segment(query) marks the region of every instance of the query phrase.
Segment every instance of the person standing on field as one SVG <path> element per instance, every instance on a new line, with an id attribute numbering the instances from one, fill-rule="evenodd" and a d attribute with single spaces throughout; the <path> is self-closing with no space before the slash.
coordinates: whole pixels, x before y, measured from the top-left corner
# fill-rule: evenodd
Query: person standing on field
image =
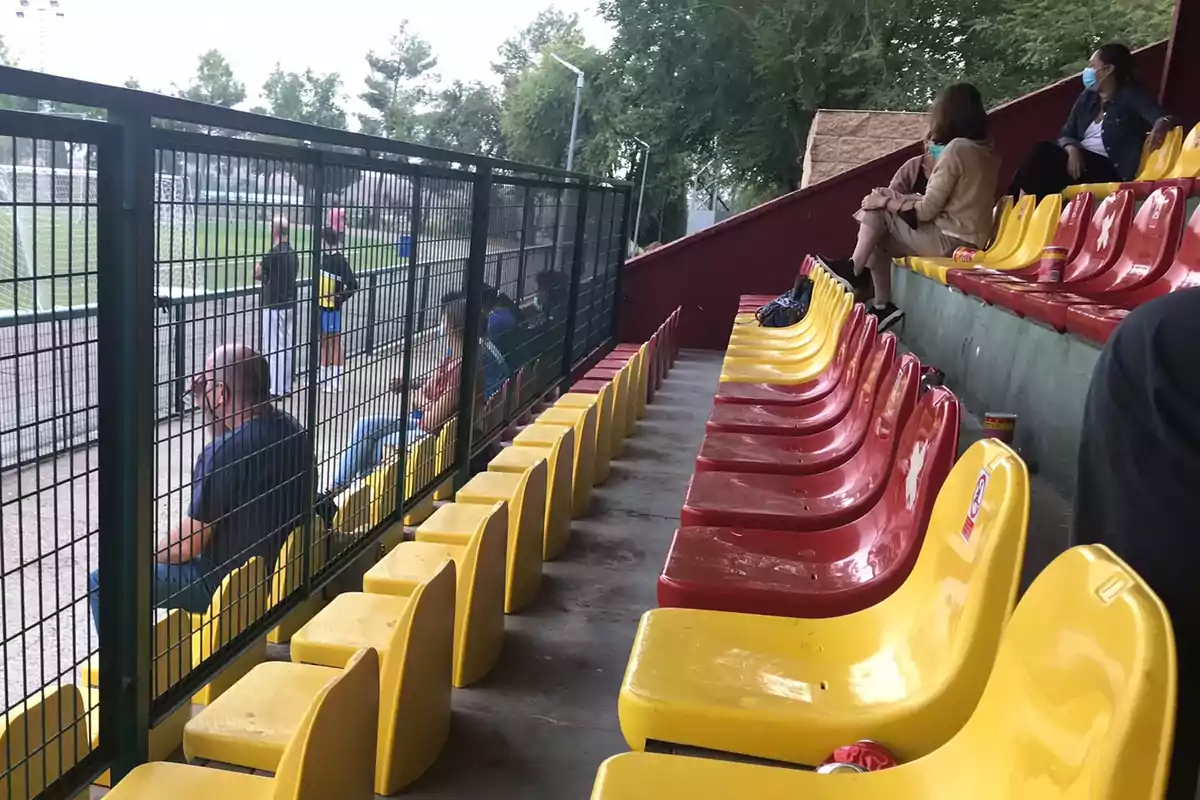
<path id="1" fill-rule="evenodd" d="M 287 396 L 291 391 L 293 379 L 293 352 L 295 341 L 295 309 L 297 296 L 298 258 L 290 243 L 288 219 L 278 216 L 272 222 L 272 248 L 260 261 L 255 269 L 255 280 L 261 283 L 260 305 L 261 309 L 262 350 L 269 366 L 270 393 L 275 397 Z"/>

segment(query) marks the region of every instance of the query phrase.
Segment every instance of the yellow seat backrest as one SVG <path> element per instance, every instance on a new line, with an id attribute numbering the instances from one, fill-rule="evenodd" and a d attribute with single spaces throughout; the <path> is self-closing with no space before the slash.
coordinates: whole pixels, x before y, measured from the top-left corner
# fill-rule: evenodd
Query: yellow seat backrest
<path id="1" fill-rule="evenodd" d="M 1036 208 L 1036 198 L 1031 195 L 1026 195 L 1015 202 L 992 247 L 987 250 L 987 261 L 990 263 L 997 260 L 1011 257 L 1016 251 L 1025 235 L 1031 218 Z"/>
<path id="2" fill-rule="evenodd" d="M 450 468 L 453 462 L 458 418 L 456 416 L 447 421 L 442 427 L 438 434 L 436 446 L 436 474 L 440 475 Z"/>
<path id="3" fill-rule="evenodd" d="M 942 706 L 953 707 L 965 723 L 983 688 L 1003 630 L 1016 599 L 1028 524 L 1030 498 L 1027 465 L 1007 446 L 993 439 L 984 439 L 972 445 L 953 467 L 937 496 L 922 546 L 912 572 L 896 592 L 873 609 L 882 619 L 904 620 L 903 648 L 922 677 L 919 692 L 959 698 Z M 926 753 L 944 742 L 945 724 L 935 731 L 912 730 L 913 743 Z M 924 457 L 916 450 L 906 456 L 917 462 Z"/>
<path id="4" fill-rule="evenodd" d="M 414 587 L 404 614 L 395 627 L 395 632 L 381 663 L 378 726 L 378 747 L 375 767 L 376 791 L 388 786 L 389 793 L 413 780 L 428 768 L 441 750 L 449 731 L 456 589 L 456 569 L 453 560 L 447 557 L 428 579 Z"/>
<path id="5" fill-rule="evenodd" d="M 369 522 L 372 527 L 378 525 L 385 519 L 390 517 L 395 513 L 397 506 L 397 489 L 399 477 L 399 466 L 400 462 L 398 458 L 385 458 L 383 462 L 367 476 L 365 482 L 370 488 L 370 511 Z"/>
<path id="6" fill-rule="evenodd" d="M 1148 142 L 1144 149 L 1136 180 L 1141 181 L 1152 181 L 1162 179 L 1169 175 L 1177 162 L 1181 148 L 1183 137 L 1182 128 L 1176 127 L 1171 129 L 1158 149 L 1153 151 L 1149 151 Z"/>
<path id="7" fill-rule="evenodd" d="M 1010 195 L 1004 195 L 995 206 L 993 215 L 994 225 L 994 231 L 985 252 L 989 252 L 1004 237 L 1005 229 L 1011 220 L 1014 203 L 1014 198 Z"/>
<path id="8" fill-rule="evenodd" d="M 324 800 L 334 797 L 356 800 L 373 797 L 373 777 L 376 752 L 380 681 L 379 657 L 375 650 L 367 648 L 353 656 L 339 676 L 317 694 L 284 752 L 274 779 L 272 800 Z"/>
<path id="9" fill-rule="evenodd" d="M 1013 268 L 1022 267 L 1035 263 L 1041 256 L 1043 249 L 1053 241 L 1063 209 L 1063 198 L 1061 194 L 1052 194 L 1044 197 L 1037 205 L 1029 219 L 1023 235 L 1011 256 L 1002 263 L 997 260 L 989 260 L 989 266 Z"/>
<path id="10" fill-rule="evenodd" d="M 0 715 L 0 798 L 34 798 L 47 786 L 85 757 L 91 748 L 88 725 L 88 712 L 81 691 L 75 684 L 51 685 L 18 703 Z"/>
<path id="11" fill-rule="evenodd" d="M 1175 179 L 1200 178 L 1200 123 L 1192 128 L 1183 142 L 1178 156 L 1172 169 L 1165 177 Z"/>
<path id="12" fill-rule="evenodd" d="M 201 615 L 192 615 L 193 627 L 193 665 L 200 664 L 222 646 L 231 641 L 262 615 L 265 610 L 268 593 L 261 557 L 254 556 L 241 566 L 226 574 L 214 594 L 208 610 Z"/>
<path id="13" fill-rule="evenodd" d="M 350 533 L 369 526 L 371 522 L 373 487 L 366 480 L 356 482 L 341 492 L 336 499 L 337 509 L 333 521 L 333 528 L 334 532 Z M 395 485 L 393 481 L 391 492 L 395 492 Z"/>
<path id="14" fill-rule="evenodd" d="M 1171 747 L 1177 687 L 1175 644 L 1168 612 L 1146 583 L 1105 546 L 1082 546 L 1061 554 L 1034 580 L 1008 624 L 986 690 L 965 727 L 942 748 L 926 758 L 933 775 L 943 768 L 970 770 L 974 785 L 997 785 L 1009 789 L 1003 796 L 1047 798 L 1090 797 L 1150 799 L 1163 797 Z"/>
<path id="15" fill-rule="evenodd" d="M 436 436 L 425 436 L 409 444 L 406 449 L 405 502 L 409 501 L 418 493 L 429 486 L 439 473 L 438 464 L 438 444 L 443 434 Z"/>
<path id="16" fill-rule="evenodd" d="M 153 694 L 156 698 L 176 684 L 189 673 L 194 665 L 194 656 L 192 640 L 193 633 L 190 615 L 180 609 L 175 609 L 167 611 L 155 624 L 155 640 L 153 656 L 154 668 L 154 683 Z"/>

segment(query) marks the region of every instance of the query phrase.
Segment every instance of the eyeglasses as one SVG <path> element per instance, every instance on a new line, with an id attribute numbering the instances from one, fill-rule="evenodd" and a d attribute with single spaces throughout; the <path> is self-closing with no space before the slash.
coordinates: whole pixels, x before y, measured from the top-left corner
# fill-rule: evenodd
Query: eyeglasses
<path id="1" fill-rule="evenodd" d="M 208 377 L 204 375 L 199 375 L 193 378 L 189 386 L 182 395 L 182 399 L 186 407 L 194 410 L 203 408 L 202 397 L 206 388 L 210 383 L 214 386 L 224 386 L 223 382 Z"/>

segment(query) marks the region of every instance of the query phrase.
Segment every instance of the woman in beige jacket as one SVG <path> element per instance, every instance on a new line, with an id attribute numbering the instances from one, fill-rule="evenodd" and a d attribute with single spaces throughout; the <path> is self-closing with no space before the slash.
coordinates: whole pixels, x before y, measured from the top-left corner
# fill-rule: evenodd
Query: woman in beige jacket
<path id="1" fill-rule="evenodd" d="M 878 188 L 865 197 L 856 218 L 860 223 L 858 239 L 852 258 L 828 264 L 850 289 L 872 278 L 875 292 L 870 312 L 878 318 L 881 330 L 892 326 L 904 316 L 891 300 L 891 259 L 909 256 L 946 257 L 960 247 L 983 248 L 990 239 L 1000 160 L 988 139 L 987 117 L 980 93 L 972 84 L 961 83 L 949 86 L 938 95 L 931 110 L 928 153 L 934 164 L 923 194 L 903 194 L 891 188 Z"/>

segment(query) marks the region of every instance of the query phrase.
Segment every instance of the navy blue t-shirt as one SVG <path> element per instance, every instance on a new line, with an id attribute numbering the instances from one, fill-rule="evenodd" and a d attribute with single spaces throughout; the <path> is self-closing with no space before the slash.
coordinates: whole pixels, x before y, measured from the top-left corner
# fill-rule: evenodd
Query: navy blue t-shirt
<path id="1" fill-rule="evenodd" d="M 272 570 L 286 535 L 301 524 L 308 510 L 304 493 L 305 462 L 310 456 L 307 432 L 291 415 L 269 406 L 262 413 L 206 445 L 194 466 L 190 518 L 214 526 L 204 555 L 217 565 L 220 577 L 256 555 L 263 557 L 263 569 Z"/>

